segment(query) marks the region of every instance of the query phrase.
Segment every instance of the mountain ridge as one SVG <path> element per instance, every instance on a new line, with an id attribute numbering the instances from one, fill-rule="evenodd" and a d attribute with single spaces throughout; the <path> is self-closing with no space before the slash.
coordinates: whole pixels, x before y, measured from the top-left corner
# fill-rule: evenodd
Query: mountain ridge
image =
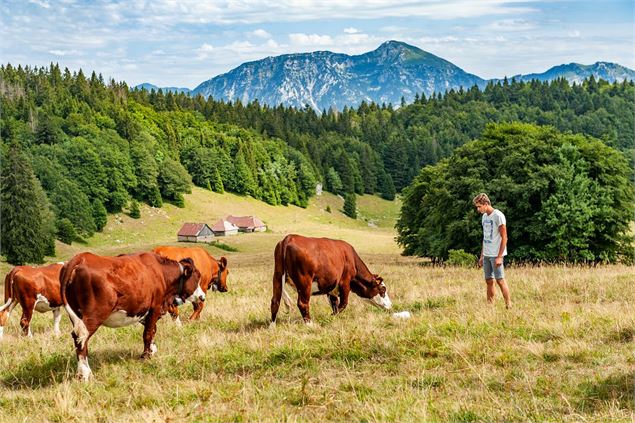
<path id="1" fill-rule="evenodd" d="M 412 102 L 416 95 L 430 96 L 437 93 L 460 88 L 468 89 L 475 85 L 482 89 L 489 81 L 497 82 L 503 80 L 495 78 L 487 80 L 465 71 L 447 60 L 401 41 L 390 40 L 383 43 L 375 50 L 357 55 L 350 55 L 323 50 L 306 53 L 290 53 L 246 62 L 227 72 L 206 80 L 193 89 L 166 87 L 163 91 L 182 92 L 227 101 L 240 101 L 244 104 L 255 100 L 271 106 L 283 105 L 301 108 L 308 106 L 319 112 L 330 108 L 357 107 L 362 101 L 400 105 L 402 97 L 407 104 Z M 591 76 L 612 82 L 626 79 L 635 80 L 635 71 L 615 63 L 599 61 L 591 65 L 572 63 L 553 66 L 543 73 L 519 74 L 506 78 L 527 81 L 534 79 L 546 81 L 564 77 L 571 82 L 580 83 Z M 156 86 L 146 83 L 134 87 L 141 89 L 151 87 L 158 90 Z"/>

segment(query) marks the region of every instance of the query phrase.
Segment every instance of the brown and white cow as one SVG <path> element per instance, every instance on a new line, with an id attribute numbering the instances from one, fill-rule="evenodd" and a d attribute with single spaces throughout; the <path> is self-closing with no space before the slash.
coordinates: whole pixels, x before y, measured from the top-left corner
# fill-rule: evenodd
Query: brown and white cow
<path id="1" fill-rule="evenodd" d="M 90 377 L 91 373 L 87 357 L 89 339 L 101 325 L 115 328 L 141 322 L 144 326 L 143 338 L 145 347 L 141 358 L 150 358 L 157 350 L 154 340 L 157 320 L 166 312 L 169 305 L 186 301 L 205 301 L 205 295 L 200 286 L 200 274 L 189 257 L 176 261 L 148 252 L 114 257 L 97 256 L 91 253 L 82 253 L 75 256 L 63 267 L 60 277 L 60 287 L 62 302 L 73 324 L 72 334 L 78 359 L 78 376 L 86 380 Z"/>
<path id="2" fill-rule="evenodd" d="M 284 290 L 285 283 L 291 285 L 298 293 L 297 305 L 305 322 L 310 323 L 309 305 L 310 295 L 327 294 L 335 315 L 346 308 L 350 291 L 377 306 L 389 310 L 392 305 L 382 278 L 371 273 L 352 246 L 344 241 L 325 238 L 313 238 L 296 235 L 288 235 L 275 247 L 275 263 L 273 279 L 273 294 L 271 302 L 271 315 L 272 325 L 275 325 L 281 298 L 284 294 L 285 305 L 290 308 L 290 299 Z"/>
<path id="3" fill-rule="evenodd" d="M 213 257 L 204 249 L 200 247 L 185 247 L 161 246 L 154 249 L 153 252 L 173 260 L 180 260 L 187 257 L 190 257 L 201 274 L 201 286 L 205 294 L 211 287 L 213 291 L 227 292 L 227 277 L 229 273 L 227 266 L 227 260 L 224 256 L 217 260 Z M 201 313 L 205 303 L 199 302 L 193 304 L 193 312 L 189 319 L 194 320 L 199 319 Z M 175 306 L 168 309 L 173 318 L 178 321 L 179 309 Z"/>
<path id="4" fill-rule="evenodd" d="M 31 336 L 30 323 L 34 310 L 42 313 L 52 311 L 54 316 L 54 333 L 57 337 L 60 333 L 59 325 L 61 318 L 61 302 L 59 286 L 59 275 L 63 265 L 58 263 L 40 267 L 22 266 L 16 266 L 6 275 L 4 288 L 5 302 L 0 308 L 0 340 L 3 336 L 4 328 L 14 307 L 19 303 L 22 309 L 20 323 L 24 336 Z"/>

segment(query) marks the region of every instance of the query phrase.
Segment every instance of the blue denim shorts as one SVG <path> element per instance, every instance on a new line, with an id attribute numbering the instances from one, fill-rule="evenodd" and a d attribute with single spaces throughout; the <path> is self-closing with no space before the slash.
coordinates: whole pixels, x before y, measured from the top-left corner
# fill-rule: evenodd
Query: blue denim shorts
<path id="1" fill-rule="evenodd" d="M 497 268 L 495 264 L 496 257 L 483 257 L 483 265 L 484 275 L 485 279 L 504 279 L 504 264 L 503 264 Z"/>

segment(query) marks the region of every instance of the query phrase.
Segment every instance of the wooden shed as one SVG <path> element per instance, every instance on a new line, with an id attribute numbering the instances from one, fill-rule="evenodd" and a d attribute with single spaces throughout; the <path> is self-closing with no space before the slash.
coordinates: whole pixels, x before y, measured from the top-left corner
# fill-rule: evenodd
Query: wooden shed
<path id="1" fill-rule="evenodd" d="M 236 235 L 240 229 L 236 225 L 224 219 L 221 219 L 212 226 L 212 230 L 215 236 L 223 236 Z"/>
<path id="2" fill-rule="evenodd" d="M 241 232 L 262 232 L 266 231 L 266 227 L 264 223 L 258 218 L 254 216 L 233 216 L 229 215 L 224 219 L 230 222 L 237 226 Z"/>
<path id="3" fill-rule="evenodd" d="M 214 234 L 211 228 L 207 224 L 203 223 L 185 223 L 179 231 L 177 235 L 178 241 L 187 242 L 211 242 L 214 238 Z"/>

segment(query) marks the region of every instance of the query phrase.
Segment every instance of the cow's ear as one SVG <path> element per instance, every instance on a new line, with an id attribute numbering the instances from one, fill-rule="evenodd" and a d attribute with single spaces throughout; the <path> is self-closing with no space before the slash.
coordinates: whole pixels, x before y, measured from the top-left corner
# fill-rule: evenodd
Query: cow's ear
<path id="1" fill-rule="evenodd" d="M 383 282 L 383 278 L 380 276 L 376 274 L 375 273 L 374 277 L 377 284 L 381 284 Z"/>
<path id="2" fill-rule="evenodd" d="M 219 263 L 220 261 L 220 269 L 221 271 L 225 269 L 227 266 L 227 259 L 223 256 L 222 258 L 221 256 Z"/>
<path id="3" fill-rule="evenodd" d="M 183 267 L 183 274 L 186 278 L 190 277 L 193 271 L 194 264 L 192 259 L 188 257 L 181 260 L 180 261 Z"/>

